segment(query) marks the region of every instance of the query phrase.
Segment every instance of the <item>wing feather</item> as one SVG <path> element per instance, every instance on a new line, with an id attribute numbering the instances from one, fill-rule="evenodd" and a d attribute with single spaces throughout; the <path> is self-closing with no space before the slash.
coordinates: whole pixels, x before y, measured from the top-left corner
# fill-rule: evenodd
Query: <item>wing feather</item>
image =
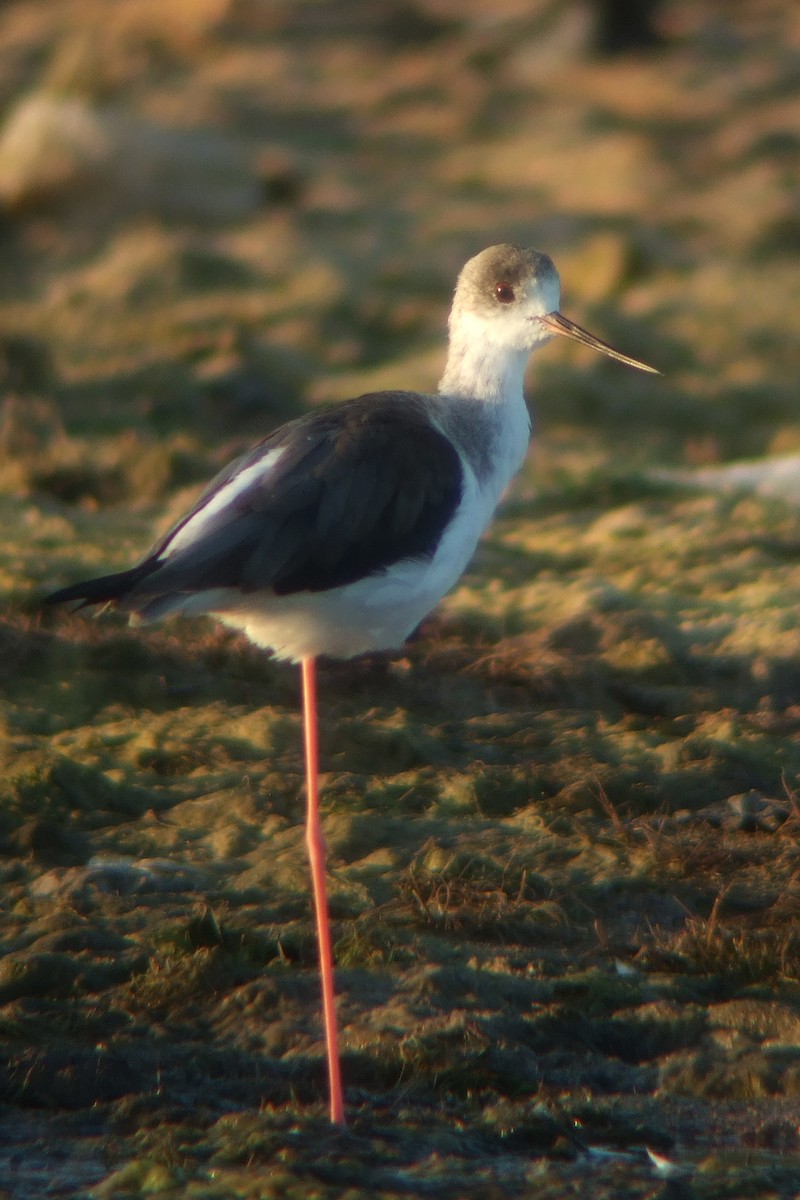
<path id="1" fill-rule="evenodd" d="M 332 589 L 386 568 L 399 559 L 431 557 L 462 495 L 462 467 L 456 448 L 431 422 L 418 396 L 401 393 L 367 394 L 327 412 L 323 410 L 283 427 L 217 477 L 192 509 L 139 565 L 129 600 L 218 588 L 237 588 L 248 592 L 271 587 L 277 594 Z"/>

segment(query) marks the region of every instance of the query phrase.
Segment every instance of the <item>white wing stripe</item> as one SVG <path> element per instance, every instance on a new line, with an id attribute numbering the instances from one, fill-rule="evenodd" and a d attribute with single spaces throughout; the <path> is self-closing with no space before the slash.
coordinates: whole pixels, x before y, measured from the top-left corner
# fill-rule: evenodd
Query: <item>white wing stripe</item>
<path id="1" fill-rule="evenodd" d="M 208 528 L 226 507 L 233 504 L 238 496 L 242 494 L 256 478 L 267 475 L 286 451 L 286 445 L 271 450 L 255 463 L 244 469 L 231 479 L 218 491 L 208 498 L 207 502 L 179 529 L 162 550 L 157 561 L 166 562 L 173 554 L 188 548 L 200 540 Z"/>

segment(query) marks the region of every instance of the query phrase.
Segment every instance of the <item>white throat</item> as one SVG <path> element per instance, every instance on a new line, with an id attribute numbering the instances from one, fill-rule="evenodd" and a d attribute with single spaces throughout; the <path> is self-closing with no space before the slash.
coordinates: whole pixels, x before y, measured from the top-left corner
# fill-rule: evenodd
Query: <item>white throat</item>
<path id="1" fill-rule="evenodd" d="M 439 387 L 440 394 L 465 397 L 496 404 L 522 402 L 524 374 L 530 350 L 518 349 L 492 336 L 485 320 L 468 311 L 456 312 L 451 322 L 450 341 L 447 362 Z"/>

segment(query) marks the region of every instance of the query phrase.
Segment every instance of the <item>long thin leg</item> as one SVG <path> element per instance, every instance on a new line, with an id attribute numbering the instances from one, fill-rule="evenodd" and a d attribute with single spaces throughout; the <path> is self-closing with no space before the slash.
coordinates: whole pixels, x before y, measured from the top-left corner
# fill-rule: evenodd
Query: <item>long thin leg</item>
<path id="1" fill-rule="evenodd" d="M 302 660 L 303 705 L 307 796 L 306 844 L 310 863 L 316 915 L 323 1007 L 328 1065 L 331 1121 L 342 1126 L 346 1125 L 339 1056 L 332 956 L 326 882 L 326 855 L 319 814 L 317 704 L 316 693 L 316 660 L 312 657 Z"/>

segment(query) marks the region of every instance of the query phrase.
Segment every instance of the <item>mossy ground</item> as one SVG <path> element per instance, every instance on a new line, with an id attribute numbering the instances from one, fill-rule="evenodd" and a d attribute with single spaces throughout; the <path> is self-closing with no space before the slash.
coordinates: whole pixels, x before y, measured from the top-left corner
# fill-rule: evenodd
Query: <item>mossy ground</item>
<path id="1" fill-rule="evenodd" d="M 344 4 L 122 3 L 110 11 L 87 0 L 34 2 L 6 4 L 0 34 L 0 92 L 7 104 L 76 62 L 93 64 L 77 81 L 93 105 L 168 125 L 214 127 L 251 158 L 262 201 L 246 214 L 191 219 L 154 183 L 148 204 L 97 186 L 20 201 L 3 224 L 0 452 L 2 694 L 0 1063 L 0 1191 L 16 1200 L 41 1196 L 346 1197 L 779 1197 L 800 1192 L 800 630 L 800 512 L 779 500 L 668 488 L 655 470 L 800 449 L 797 179 L 800 25 L 792 7 L 756 0 L 715 7 L 664 0 L 664 46 L 650 57 L 590 58 L 575 4 L 472 3 Z M 558 344 L 538 354 L 531 375 L 535 449 L 463 582 L 395 659 L 323 665 L 320 683 L 325 816 L 350 1123 L 346 1134 L 327 1126 L 316 960 L 303 846 L 301 740 L 297 674 L 203 620 L 130 629 L 113 614 L 96 619 L 40 609 L 46 589 L 129 563 L 236 450 L 304 406 L 381 386 L 434 386 L 453 276 L 470 253 L 504 239 L 547 249 L 561 268 L 564 311 L 665 372 L 658 381 Z"/>

